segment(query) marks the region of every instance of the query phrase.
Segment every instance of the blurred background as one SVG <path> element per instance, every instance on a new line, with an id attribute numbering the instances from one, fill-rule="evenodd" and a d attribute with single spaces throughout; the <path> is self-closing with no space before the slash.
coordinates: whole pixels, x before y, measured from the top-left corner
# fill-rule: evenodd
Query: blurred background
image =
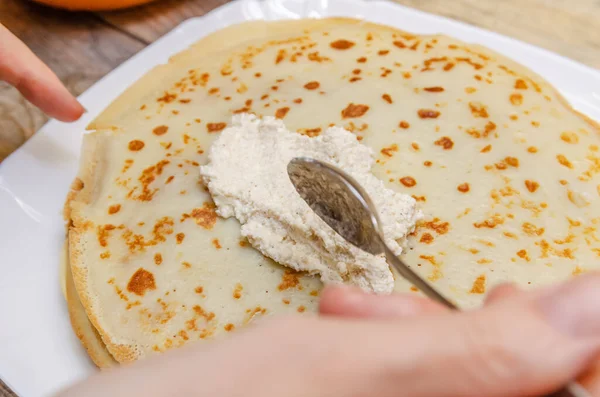
<path id="1" fill-rule="evenodd" d="M 202 15 L 229 1 L 226 0 L 97 0 L 37 0 L 52 6 L 42 5 L 30 0 L 0 0 L 0 22 L 22 40 L 52 69 L 76 96 L 124 61 L 188 18 Z M 600 0 L 390 0 L 406 6 L 448 17 L 504 34 L 550 50 L 596 68 L 600 68 Z M 15 90 L 0 81 L 0 161 L 17 148 L 46 122 L 44 115 L 25 101 Z"/>

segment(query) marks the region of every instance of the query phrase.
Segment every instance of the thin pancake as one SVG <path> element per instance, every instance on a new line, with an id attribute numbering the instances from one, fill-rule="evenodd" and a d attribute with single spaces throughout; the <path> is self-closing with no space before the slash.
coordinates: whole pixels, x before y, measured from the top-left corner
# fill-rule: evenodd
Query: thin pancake
<path id="1" fill-rule="evenodd" d="M 549 284 L 594 267 L 600 246 L 596 232 L 600 160 L 597 156 L 597 126 L 573 112 L 550 85 L 527 69 L 491 51 L 442 36 L 414 36 L 387 27 L 346 19 L 246 23 L 217 33 L 144 76 L 90 125 L 95 131 L 85 138 L 80 175 L 84 187 L 70 206 L 72 225 L 69 235 L 74 280 L 87 314 L 118 362 L 127 362 L 195 340 L 217 337 L 249 322 L 256 315 L 315 310 L 318 281 L 290 274 L 248 247 L 240 247 L 238 223 L 217 219 L 207 193 L 198 183 L 198 164 L 205 163 L 206 149 L 237 111 L 282 117 L 288 127 L 313 136 L 330 124 L 343 125 L 380 155 L 374 172 L 392 188 L 415 196 L 429 219 L 421 225 L 414 238 L 416 248 L 405 256 L 405 260 L 464 308 L 478 305 L 489 286 L 511 280 L 524 286 Z M 408 284 L 398 279 L 397 291 L 409 291 Z"/>

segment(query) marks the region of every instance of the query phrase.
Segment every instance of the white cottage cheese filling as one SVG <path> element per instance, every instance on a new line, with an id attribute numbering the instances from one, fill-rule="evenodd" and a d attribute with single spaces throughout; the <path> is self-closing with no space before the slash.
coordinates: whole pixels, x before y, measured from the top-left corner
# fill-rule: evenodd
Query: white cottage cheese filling
<path id="1" fill-rule="evenodd" d="M 271 117 L 261 119 L 249 114 L 234 115 L 231 127 L 224 129 L 210 149 L 208 164 L 199 169 L 217 207 L 217 213 L 224 218 L 235 217 L 242 224 L 241 233 L 261 253 L 279 263 L 293 269 L 319 275 L 323 283 L 345 283 L 378 293 L 390 293 L 394 286 L 393 276 L 384 256 L 373 256 L 348 243 L 314 213 L 298 194 L 288 177 L 287 166 L 290 160 L 296 157 L 308 157 L 327 162 L 344 170 L 356 179 L 368 193 L 378 210 L 386 242 L 397 255 L 401 253 L 408 233 L 412 232 L 421 214 L 415 207 L 415 199 L 386 188 L 370 171 L 374 161 L 372 150 L 360 143 L 353 134 L 339 127 L 331 127 L 319 136 L 313 138 L 287 130 L 282 121 Z"/>

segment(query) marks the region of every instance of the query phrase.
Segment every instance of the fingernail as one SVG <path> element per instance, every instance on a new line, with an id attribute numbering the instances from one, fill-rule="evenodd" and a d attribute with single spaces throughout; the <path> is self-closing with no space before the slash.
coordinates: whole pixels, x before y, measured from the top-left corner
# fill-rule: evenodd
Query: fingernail
<path id="1" fill-rule="evenodd" d="M 539 306 L 543 315 L 546 319 L 554 328 L 567 335 L 578 338 L 597 338 L 600 334 L 600 276 L 585 276 L 562 285 L 551 288 L 538 299 Z"/>

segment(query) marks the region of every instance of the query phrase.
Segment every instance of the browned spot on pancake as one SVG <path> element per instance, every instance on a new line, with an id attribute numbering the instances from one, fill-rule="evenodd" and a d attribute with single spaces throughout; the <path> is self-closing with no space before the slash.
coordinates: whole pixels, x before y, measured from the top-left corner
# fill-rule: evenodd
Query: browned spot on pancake
<path id="1" fill-rule="evenodd" d="M 292 101 L 297 104 L 303 103 L 301 102 L 303 101 L 302 98 L 297 98 Z"/>
<path id="2" fill-rule="evenodd" d="M 468 183 L 464 183 L 457 186 L 457 190 L 462 193 L 467 193 L 470 189 L 470 187 Z"/>
<path id="3" fill-rule="evenodd" d="M 310 292 L 310 296 L 311 296 L 315 297 L 319 295 L 319 292 L 317 290 L 313 290 Z"/>
<path id="4" fill-rule="evenodd" d="M 194 293 L 201 294 L 205 291 L 204 290 L 202 286 L 197 286 L 199 287 L 196 287 L 194 291 L 196 292 Z"/>
<path id="5" fill-rule="evenodd" d="M 444 150 L 448 150 L 452 149 L 454 144 L 452 140 L 448 137 L 444 136 L 445 137 L 442 137 L 438 140 L 434 142 L 435 145 L 443 147 Z"/>
<path id="6" fill-rule="evenodd" d="M 489 115 L 485 106 L 481 104 L 472 102 L 469 102 L 469 107 L 473 116 L 477 118 L 487 118 L 490 116 Z"/>
<path id="7" fill-rule="evenodd" d="M 443 92 L 444 90 L 444 88 L 443 87 L 435 86 L 433 87 L 425 87 L 424 89 L 425 91 L 434 93 Z"/>
<path id="8" fill-rule="evenodd" d="M 339 39 L 330 43 L 330 47 L 339 50 L 346 50 L 352 48 L 355 44 L 354 42 L 347 40 L 343 39 Z"/>
<path id="9" fill-rule="evenodd" d="M 406 48 L 406 44 L 405 46 L 404 42 L 400 41 L 401 40 L 397 40 L 393 42 L 394 46 L 395 46 L 402 49 Z"/>
<path id="10" fill-rule="evenodd" d="M 429 109 L 419 109 L 418 112 L 417 111 L 419 117 L 423 119 L 434 118 L 438 118 L 440 114 L 440 112 L 435 110 Z"/>
<path id="11" fill-rule="evenodd" d="M 412 198 L 416 200 L 414 201 L 421 202 L 426 202 L 426 198 L 425 196 L 421 196 L 411 195 Z"/>
<path id="12" fill-rule="evenodd" d="M 233 110 L 233 114 L 236 114 L 248 112 L 251 109 L 248 107 L 244 107 L 237 109 Z"/>
<path id="13" fill-rule="evenodd" d="M 399 127 L 404 129 L 408 129 L 410 126 L 410 124 L 406 121 L 402 121 L 399 123 Z"/>
<path id="14" fill-rule="evenodd" d="M 282 302 L 286 305 L 288 305 L 292 302 L 288 299 L 282 299 Z"/>
<path id="15" fill-rule="evenodd" d="M 444 65 L 444 71 L 447 72 L 453 69 L 451 68 L 454 68 L 454 62 L 448 62 L 448 63 Z"/>
<path id="16" fill-rule="evenodd" d="M 198 225 L 206 229 L 211 229 L 215 224 L 217 220 L 217 216 L 214 205 L 210 203 L 204 203 L 202 208 L 196 208 L 192 210 L 191 214 L 183 214 L 181 221 L 182 222 L 191 217 L 195 220 Z"/>
<path id="17" fill-rule="evenodd" d="M 476 70 L 483 68 L 483 65 L 480 64 L 473 61 L 469 58 L 463 57 L 460 57 L 456 58 L 457 63 L 458 62 L 463 62 L 468 64 L 472 66 Z"/>
<path id="18" fill-rule="evenodd" d="M 441 222 L 440 218 L 435 218 L 432 220 L 427 222 L 423 222 L 420 226 L 420 227 L 429 229 L 434 231 L 438 234 L 442 235 L 447 233 L 449 230 L 450 226 L 448 222 Z"/>
<path id="19" fill-rule="evenodd" d="M 192 266 L 189 262 L 185 261 L 181 263 L 183 264 L 182 265 L 186 268 L 188 268 L 188 269 L 192 267 Z"/>
<path id="20" fill-rule="evenodd" d="M 208 133 L 216 133 L 221 131 L 226 127 L 226 123 L 222 122 L 218 122 L 220 123 L 208 123 L 207 125 L 207 129 Z"/>
<path id="21" fill-rule="evenodd" d="M 197 305 L 192 308 L 197 315 L 204 318 L 206 321 L 210 321 L 214 319 L 215 317 L 215 313 L 211 312 L 206 312 L 201 306 Z"/>
<path id="22" fill-rule="evenodd" d="M 523 79 L 517 79 L 515 82 L 514 88 L 517 89 L 527 89 L 528 87 L 526 83 Z"/>
<path id="23" fill-rule="evenodd" d="M 184 241 L 185 235 L 184 233 L 177 233 L 176 236 L 176 242 L 177 244 L 181 244 Z"/>
<path id="24" fill-rule="evenodd" d="M 138 151 L 144 148 L 145 145 L 143 141 L 139 140 L 133 140 L 129 142 L 128 147 L 130 151 Z"/>
<path id="25" fill-rule="evenodd" d="M 132 276 L 129 281 L 127 285 L 127 290 L 139 296 L 144 296 L 147 291 L 156 290 L 156 286 L 154 276 L 152 273 L 140 267 Z"/>
<path id="26" fill-rule="evenodd" d="M 366 57 L 361 57 L 356 60 L 359 63 L 364 63 L 368 60 L 367 59 Z"/>
<path id="27" fill-rule="evenodd" d="M 378 55 L 383 56 L 387 55 L 389 52 L 389 50 L 379 50 L 378 53 Z"/>
<path id="28" fill-rule="evenodd" d="M 183 99 L 180 99 L 179 102 L 183 104 L 186 104 L 191 102 L 191 99 L 187 98 Z"/>
<path id="29" fill-rule="evenodd" d="M 556 157 L 559 163 L 564 166 L 571 169 L 574 168 L 572 164 L 564 155 L 560 154 L 556 156 Z"/>
<path id="30" fill-rule="evenodd" d="M 362 80 L 362 78 L 360 77 L 353 77 L 349 79 L 349 82 L 353 83 L 354 82 Z"/>
<path id="31" fill-rule="evenodd" d="M 238 282 L 235 286 L 233 293 L 234 300 L 235 299 L 240 299 L 242 296 L 243 286 L 239 283 Z"/>
<path id="32" fill-rule="evenodd" d="M 410 188 L 414 187 L 417 183 L 415 179 L 414 178 L 409 176 L 406 176 L 399 179 L 399 181 L 405 186 Z"/>
<path id="33" fill-rule="evenodd" d="M 484 294 L 486 289 L 486 277 L 483 273 L 475 280 L 470 291 L 470 293 L 477 294 Z"/>
<path id="34" fill-rule="evenodd" d="M 571 144 L 575 144 L 579 142 L 579 139 L 577 135 L 573 132 L 566 131 L 561 133 L 561 140 L 563 140 L 563 141 Z"/>
<path id="35" fill-rule="evenodd" d="M 138 180 L 142 185 L 142 192 L 136 197 L 132 196 L 136 188 L 129 192 L 128 196 L 141 201 L 151 201 L 158 188 L 152 190 L 151 191 L 149 187 L 156 178 L 158 176 L 162 174 L 164 167 L 171 163 L 167 160 L 161 160 L 160 162 L 143 170 Z"/>
<path id="36" fill-rule="evenodd" d="M 240 240 L 238 244 L 239 244 L 240 247 L 245 247 L 249 246 L 249 243 L 245 240 Z"/>
<path id="37" fill-rule="evenodd" d="M 470 94 L 471 94 L 477 91 L 477 89 L 473 87 L 466 87 L 465 89 L 465 93 Z"/>
<path id="38" fill-rule="evenodd" d="M 283 107 L 276 110 L 275 117 L 279 119 L 283 119 L 286 116 L 290 109 L 289 107 Z"/>
<path id="39" fill-rule="evenodd" d="M 509 156 L 504 159 L 505 163 L 512 167 L 519 167 L 519 161 L 518 159 L 514 157 Z"/>
<path id="40" fill-rule="evenodd" d="M 155 135 L 161 136 L 159 135 L 164 135 L 169 129 L 170 128 L 165 125 L 159 125 L 158 127 L 154 127 L 153 131 L 151 132 Z"/>
<path id="41" fill-rule="evenodd" d="M 285 49 L 280 49 L 278 52 L 278 53 L 275 60 L 275 64 L 278 64 L 284 60 L 286 56 L 287 52 Z"/>
<path id="42" fill-rule="evenodd" d="M 393 156 L 393 152 L 397 152 L 398 151 L 398 147 L 397 144 L 392 144 L 391 146 L 381 149 L 381 153 L 386 156 L 388 157 L 392 157 Z"/>
<path id="43" fill-rule="evenodd" d="M 108 209 L 108 214 L 112 215 L 120 211 L 121 207 L 121 205 L 119 204 L 113 204 L 115 205 L 111 205 Z"/>
<path id="44" fill-rule="evenodd" d="M 233 330 L 236 327 L 231 323 L 229 323 L 224 326 L 225 331 L 229 332 Z"/>
<path id="45" fill-rule="evenodd" d="M 545 230 L 544 228 L 539 228 L 531 223 L 525 221 L 522 225 L 522 229 L 524 233 L 530 236 L 540 236 L 544 234 Z"/>
<path id="46" fill-rule="evenodd" d="M 154 261 L 156 265 L 161 265 L 163 261 L 162 255 L 160 253 L 156 253 L 154 256 Z"/>
<path id="47" fill-rule="evenodd" d="M 426 244 L 430 244 L 434 240 L 433 236 L 429 233 L 425 233 L 421 236 L 420 241 L 420 242 Z"/>
<path id="48" fill-rule="evenodd" d="M 487 145 L 483 148 L 482 148 L 480 152 L 483 153 L 489 152 L 491 150 L 492 146 L 491 145 Z"/>
<path id="49" fill-rule="evenodd" d="M 312 52 L 307 54 L 308 59 L 311 61 L 320 63 L 332 60 L 330 58 L 325 56 L 321 56 L 317 50 L 316 52 Z"/>
<path id="50" fill-rule="evenodd" d="M 157 99 L 157 102 L 169 103 L 177 99 L 177 95 L 166 92 L 165 92 L 163 96 Z"/>
<path id="51" fill-rule="evenodd" d="M 216 239 L 216 238 L 212 240 L 212 243 L 214 247 L 218 250 L 222 248 L 221 244 L 220 243 L 219 239 Z"/>
<path id="52" fill-rule="evenodd" d="M 390 95 L 388 94 L 383 94 L 382 97 L 383 101 L 384 100 L 390 104 L 394 103 L 393 102 L 393 101 Z"/>
<path id="53" fill-rule="evenodd" d="M 174 176 L 169 176 L 165 182 L 165 184 L 169 184 L 174 178 Z"/>
<path id="54" fill-rule="evenodd" d="M 306 135 L 310 137 L 314 137 L 319 135 L 322 130 L 320 127 L 316 127 L 318 128 L 308 129 L 306 129 L 302 131 L 304 135 Z"/>
<path id="55" fill-rule="evenodd" d="M 535 146 L 532 146 L 528 147 L 527 151 L 530 153 L 537 153 L 538 151 L 538 150 Z"/>
<path id="56" fill-rule="evenodd" d="M 105 251 L 100 254 L 100 258 L 102 259 L 106 259 L 110 258 L 111 254 L 110 255 L 110 251 Z"/>
<path id="57" fill-rule="evenodd" d="M 523 102 L 523 97 L 521 94 L 515 93 L 513 94 L 511 94 L 509 98 L 512 105 L 518 106 L 522 104 Z"/>
<path id="58" fill-rule="evenodd" d="M 530 258 L 526 250 L 524 248 L 516 253 L 520 258 L 526 260 L 528 263 L 530 260 Z"/>
<path id="59" fill-rule="evenodd" d="M 305 312 L 306 308 L 305 307 L 301 305 L 301 307 L 300 305 L 297 309 L 297 310 L 300 314 L 301 313 Z"/>
<path id="60" fill-rule="evenodd" d="M 102 247 L 106 247 L 108 244 L 108 239 L 110 236 L 111 231 L 112 231 L 117 228 L 114 225 L 109 224 L 102 226 L 98 226 L 97 231 L 97 236 L 99 243 Z"/>
<path id="61" fill-rule="evenodd" d="M 320 87 L 320 83 L 316 81 L 312 81 L 307 83 L 304 85 L 304 88 L 310 90 L 314 90 Z"/>
<path id="62" fill-rule="evenodd" d="M 579 275 L 585 272 L 580 266 L 576 266 L 574 270 L 572 271 L 572 275 L 575 276 Z"/>
<path id="63" fill-rule="evenodd" d="M 263 75 L 259 72 L 258 72 L 253 75 L 257 78 L 259 78 Z"/>
<path id="64" fill-rule="evenodd" d="M 355 118 L 363 116 L 369 109 L 369 106 L 361 104 L 358 104 L 350 103 L 346 108 L 341 111 L 342 118 Z"/>
<path id="65" fill-rule="evenodd" d="M 283 273 L 281 282 L 278 287 L 278 291 L 283 291 L 292 288 L 297 288 L 301 287 L 299 277 L 300 273 L 296 272 L 292 270 L 288 269 Z"/>
<path id="66" fill-rule="evenodd" d="M 539 187 L 539 183 L 529 180 L 525 180 L 525 182 L 524 182 L 527 189 L 532 193 L 536 191 Z"/>
<path id="67" fill-rule="evenodd" d="M 496 227 L 497 225 L 501 225 L 505 222 L 504 218 L 500 215 L 498 214 L 494 214 L 494 215 L 487 219 L 481 222 L 477 222 L 473 224 L 474 227 L 479 228 L 488 228 L 492 229 Z"/>
<path id="68" fill-rule="evenodd" d="M 419 143 L 413 142 L 412 141 L 411 146 L 415 151 L 418 151 L 420 148 L 418 144 Z"/>

